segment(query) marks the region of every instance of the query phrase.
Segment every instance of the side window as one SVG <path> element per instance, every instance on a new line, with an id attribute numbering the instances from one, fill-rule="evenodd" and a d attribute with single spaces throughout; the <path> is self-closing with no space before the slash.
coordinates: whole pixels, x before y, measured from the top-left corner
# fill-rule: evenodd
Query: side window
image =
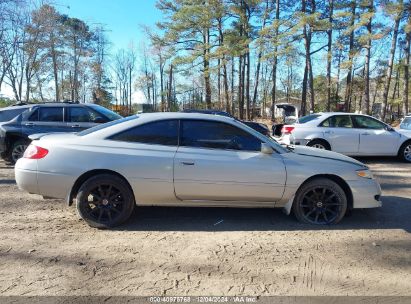
<path id="1" fill-rule="evenodd" d="M 334 116 L 330 117 L 323 122 L 323 123 L 319 125 L 322 127 L 343 128 L 352 128 L 353 126 L 352 121 L 349 115 L 336 115 L 338 116 Z"/>
<path id="2" fill-rule="evenodd" d="M 100 115 L 94 111 L 90 109 L 83 107 L 70 107 L 69 109 L 70 113 L 69 120 L 70 118 L 70 122 L 85 123 L 89 123 L 87 122 L 94 123 L 99 123 L 108 121 L 105 119 Z"/>
<path id="3" fill-rule="evenodd" d="M 320 127 L 330 127 L 332 126 L 331 119 L 334 117 L 330 117 L 328 118 L 320 124 Z"/>
<path id="4" fill-rule="evenodd" d="M 383 129 L 387 126 L 381 122 L 372 118 L 364 116 L 353 116 L 353 120 L 356 128 L 369 129 Z"/>
<path id="5" fill-rule="evenodd" d="M 149 144 L 157 145 L 178 146 L 178 120 L 163 120 L 149 123 L 132 128 L 110 137 L 111 140 L 129 142 Z"/>
<path id="6" fill-rule="evenodd" d="M 43 122 L 63 122 L 63 107 L 43 107 L 45 108 L 40 108 L 35 111 L 38 111 L 38 121 Z M 31 115 L 30 120 L 32 117 Z"/>
<path id="7" fill-rule="evenodd" d="M 28 117 L 28 121 L 35 122 L 33 121 L 38 121 L 39 119 L 39 110 L 37 109 Z"/>
<path id="8" fill-rule="evenodd" d="M 191 120 L 182 120 L 182 137 L 180 145 L 182 146 L 206 148 L 247 151 L 261 151 L 261 141 L 257 138 L 245 131 L 229 124 L 213 121 Z"/>

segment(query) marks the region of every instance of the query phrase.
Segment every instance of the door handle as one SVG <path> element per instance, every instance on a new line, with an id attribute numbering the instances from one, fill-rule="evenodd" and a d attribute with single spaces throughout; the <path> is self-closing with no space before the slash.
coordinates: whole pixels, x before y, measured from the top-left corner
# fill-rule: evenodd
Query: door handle
<path id="1" fill-rule="evenodd" d="M 34 123 L 27 123 L 24 125 L 29 126 L 34 126 Z"/>
<path id="2" fill-rule="evenodd" d="M 188 161 L 185 161 L 181 162 L 182 165 L 187 166 L 193 166 L 196 164 L 193 162 Z"/>
<path id="3" fill-rule="evenodd" d="M 71 127 L 73 128 L 77 128 L 81 126 L 78 124 L 73 125 Z"/>
<path id="4" fill-rule="evenodd" d="M 370 135 L 370 133 L 363 133 L 360 135 Z"/>
<path id="5" fill-rule="evenodd" d="M 332 134 L 334 132 L 330 131 L 326 131 L 323 133 L 328 134 Z"/>

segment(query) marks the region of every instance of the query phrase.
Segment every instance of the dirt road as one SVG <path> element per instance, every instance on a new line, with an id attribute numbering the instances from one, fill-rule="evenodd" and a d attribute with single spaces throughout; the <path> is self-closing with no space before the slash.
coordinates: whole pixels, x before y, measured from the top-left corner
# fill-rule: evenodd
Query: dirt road
<path id="1" fill-rule="evenodd" d="M 90 228 L 78 219 L 75 208 L 67 208 L 62 202 L 53 200 L 45 201 L 40 197 L 18 191 L 14 180 L 13 169 L 0 162 L 0 295 L 146 295 L 402 295 L 411 295 L 411 166 L 392 159 L 362 159 L 369 164 L 382 184 L 384 207 L 378 210 L 359 210 L 343 220 L 340 225 L 321 229 L 297 223 L 292 216 L 288 217 L 279 210 L 262 210 L 201 208 L 139 208 L 128 224 L 114 231 L 103 231 Z"/>

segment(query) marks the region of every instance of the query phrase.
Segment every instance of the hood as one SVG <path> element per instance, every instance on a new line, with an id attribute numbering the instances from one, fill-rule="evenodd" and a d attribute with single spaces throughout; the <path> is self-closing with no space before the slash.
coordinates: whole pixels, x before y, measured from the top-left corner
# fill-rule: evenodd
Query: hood
<path id="1" fill-rule="evenodd" d="M 342 154 L 330 151 L 304 146 L 289 146 L 293 149 L 293 153 L 300 154 L 298 155 L 303 155 L 315 157 L 319 157 L 329 159 L 341 161 L 357 165 L 363 167 L 368 167 L 361 162 Z"/>
<path id="2" fill-rule="evenodd" d="M 397 129 L 396 131 L 402 135 L 406 137 L 407 137 L 411 138 L 411 130 L 401 129 Z"/>

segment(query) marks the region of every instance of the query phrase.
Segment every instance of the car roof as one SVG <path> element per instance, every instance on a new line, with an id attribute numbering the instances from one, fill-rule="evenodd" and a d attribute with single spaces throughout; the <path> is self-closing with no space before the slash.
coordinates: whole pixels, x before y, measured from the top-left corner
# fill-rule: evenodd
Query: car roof
<path id="1" fill-rule="evenodd" d="M 33 106 L 33 104 L 29 104 L 31 105 L 14 105 L 2 108 L 0 110 L 1 111 L 13 110 L 20 109 L 27 109 Z"/>

